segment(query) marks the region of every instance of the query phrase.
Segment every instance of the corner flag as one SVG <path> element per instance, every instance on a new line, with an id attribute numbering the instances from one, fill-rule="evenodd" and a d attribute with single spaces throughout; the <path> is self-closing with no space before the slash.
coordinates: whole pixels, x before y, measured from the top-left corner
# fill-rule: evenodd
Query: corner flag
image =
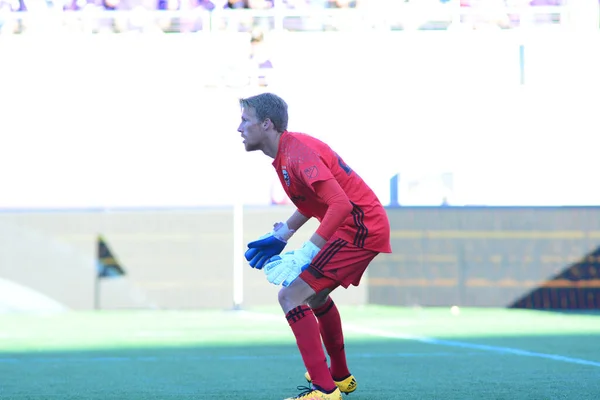
<path id="1" fill-rule="evenodd" d="M 125 275 L 125 272 L 118 261 L 113 255 L 111 251 L 105 241 L 103 237 L 99 235 L 97 242 L 97 278 L 109 278 L 121 276 Z"/>

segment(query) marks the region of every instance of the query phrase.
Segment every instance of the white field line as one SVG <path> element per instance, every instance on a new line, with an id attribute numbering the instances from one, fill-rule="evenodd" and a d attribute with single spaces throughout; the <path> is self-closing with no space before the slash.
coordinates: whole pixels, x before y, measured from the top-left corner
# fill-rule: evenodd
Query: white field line
<path id="1" fill-rule="evenodd" d="M 409 340 L 427 344 L 457 348 L 485 351 L 500 354 L 508 354 L 527 357 L 546 359 L 573 364 L 591 366 L 600 368 L 600 362 L 564 356 L 556 354 L 535 352 L 514 348 L 479 344 L 450 340 L 446 340 L 400 333 L 391 332 L 363 327 L 350 324 L 344 324 L 344 330 L 355 333 L 364 334 L 376 337 L 403 340 Z M 260 318 L 266 320 L 279 320 L 284 321 L 282 317 L 270 314 L 245 311 L 239 311 L 239 315 L 243 317 Z"/>

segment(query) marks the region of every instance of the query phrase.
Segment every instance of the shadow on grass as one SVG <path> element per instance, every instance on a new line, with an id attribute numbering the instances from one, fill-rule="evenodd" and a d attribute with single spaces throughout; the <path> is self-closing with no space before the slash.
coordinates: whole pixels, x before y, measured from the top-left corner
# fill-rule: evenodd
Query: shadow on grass
<path id="1" fill-rule="evenodd" d="M 117 399 L 121 400 L 174 399 L 236 399 L 257 400 L 280 399 L 297 394 L 296 386 L 306 384 L 303 378 L 304 366 L 294 344 L 270 346 L 263 345 L 123 348 L 83 351 L 0 352 L 0 399 Z M 358 380 L 359 388 L 349 400 L 405 399 L 600 399 L 600 349 L 597 335 L 565 336 L 462 337 L 448 342 L 496 346 L 496 350 L 484 350 L 473 347 L 419 342 L 412 340 L 352 340 L 347 343 L 349 367 Z M 501 350 L 506 347 L 596 361 L 597 365 L 582 365 L 569 361 L 543 358 L 533 355 L 517 355 Z"/>
<path id="2" fill-rule="evenodd" d="M 541 311 L 553 313 L 557 313 L 569 315 L 586 315 L 600 317 L 600 309 L 583 309 L 579 310 L 575 309 L 570 310 L 566 309 L 536 309 L 533 311 Z"/>

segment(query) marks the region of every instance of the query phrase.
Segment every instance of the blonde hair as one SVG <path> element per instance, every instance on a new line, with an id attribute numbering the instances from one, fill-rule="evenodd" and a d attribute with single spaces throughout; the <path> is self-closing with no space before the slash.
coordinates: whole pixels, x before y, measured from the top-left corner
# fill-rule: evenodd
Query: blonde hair
<path id="1" fill-rule="evenodd" d="M 250 108 L 254 109 L 258 120 L 261 122 L 268 119 L 272 122 L 274 127 L 277 132 L 281 133 L 287 130 L 288 120 L 288 108 L 287 104 L 283 99 L 276 95 L 271 93 L 264 93 L 250 97 L 240 99 L 239 103 L 242 108 Z"/>

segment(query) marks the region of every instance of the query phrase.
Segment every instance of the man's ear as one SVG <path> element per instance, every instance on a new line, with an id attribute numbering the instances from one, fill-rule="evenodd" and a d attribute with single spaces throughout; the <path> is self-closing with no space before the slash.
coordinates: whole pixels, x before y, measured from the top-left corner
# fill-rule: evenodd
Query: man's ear
<path id="1" fill-rule="evenodd" d="M 263 127 L 264 129 L 268 129 L 272 123 L 270 119 L 268 118 L 263 121 Z"/>

